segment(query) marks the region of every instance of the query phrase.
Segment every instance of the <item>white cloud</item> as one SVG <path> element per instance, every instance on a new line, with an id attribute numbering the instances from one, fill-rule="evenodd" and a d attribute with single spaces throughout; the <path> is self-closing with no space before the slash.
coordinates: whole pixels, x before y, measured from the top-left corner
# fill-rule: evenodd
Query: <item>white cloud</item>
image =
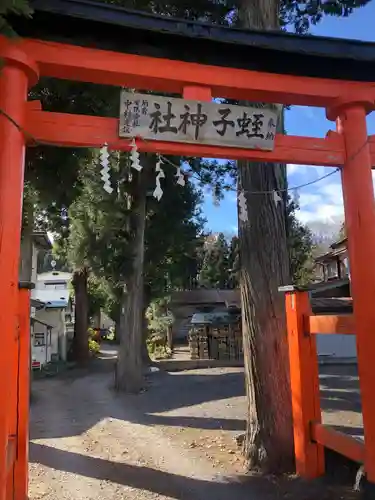
<path id="1" fill-rule="evenodd" d="M 321 185 L 315 185 L 312 187 L 313 191 L 308 192 L 301 190 L 299 199 L 301 210 L 297 212 L 297 216 L 302 222 L 307 223 L 315 221 L 325 221 L 330 222 L 334 221 L 339 217 L 343 217 L 344 212 L 343 205 L 342 190 L 341 183 L 323 183 L 323 180 Z"/>
<path id="2" fill-rule="evenodd" d="M 298 171 L 301 167 L 300 165 L 290 164 L 288 164 L 287 167 L 287 174 L 290 175 L 291 175 Z"/>
<path id="3" fill-rule="evenodd" d="M 321 200 L 321 196 L 322 195 L 318 194 L 306 192 L 301 191 L 299 194 L 299 204 L 301 208 L 302 209 L 309 206 L 318 204 Z"/>
<path id="4" fill-rule="evenodd" d="M 297 176 L 304 175 L 313 176 L 317 178 L 328 174 L 331 167 L 327 167 L 310 165 L 305 165 L 287 164 L 287 175 L 290 176 L 299 175 Z"/>
<path id="5" fill-rule="evenodd" d="M 298 211 L 297 216 L 300 221 L 307 224 L 311 222 L 319 221 L 324 222 L 335 222 L 336 219 L 344 216 L 343 206 L 338 206 L 327 204 L 321 204 L 314 207 L 310 210 L 302 210 Z"/>

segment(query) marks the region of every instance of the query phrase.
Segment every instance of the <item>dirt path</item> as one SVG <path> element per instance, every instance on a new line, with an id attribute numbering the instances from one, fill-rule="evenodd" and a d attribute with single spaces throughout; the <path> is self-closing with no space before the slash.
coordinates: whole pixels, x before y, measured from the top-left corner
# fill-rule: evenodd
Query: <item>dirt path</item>
<path id="1" fill-rule="evenodd" d="M 172 435 L 166 432 L 164 426 L 146 423 L 142 405 L 146 397 L 116 397 L 110 389 L 110 374 L 98 373 L 85 376 L 75 380 L 55 379 L 38 381 L 35 385 L 35 403 L 32 408 L 30 458 L 30 499 L 97 499 L 112 498 L 167 499 L 171 498 L 186 499 L 228 498 L 228 487 L 235 492 L 236 498 L 252 499 L 249 492 L 236 482 L 228 482 L 226 488 L 221 489 L 220 485 L 225 479 L 209 461 L 194 449 L 181 448 L 181 442 L 174 443 Z M 156 374 L 154 384 L 156 390 L 166 376 Z"/>
<path id="2" fill-rule="evenodd" d="M 227 500 L 232 497 L 238 500 L 273 500 L 284 498 L 303 500 L 344 498 L 339 491 L 331 492 L 326 489 L 306 489 L 306 485 L 290 489 L 290 485 L 254 477 L 240 477 L 241 462 L 234 444 L 233 438 L 243 426 L 239 400 L 243 401 L 243 387 L 238 369 L 212 369 L 176 374 L 159 373 L 151 376 L 149 390 L 138 396 L 117 396 L 110 388 L 112 375 L 109 371 L 88 373 L 77 378 L 59 378 L 36 381 L 35 386 L 35 402 L 32 406 L 30 457 L 30 500 L 43 499 L 47 500 L 68 499 L 72 500 L 131 499 L 149 500 L 164 499 L 191 500 Z"/>

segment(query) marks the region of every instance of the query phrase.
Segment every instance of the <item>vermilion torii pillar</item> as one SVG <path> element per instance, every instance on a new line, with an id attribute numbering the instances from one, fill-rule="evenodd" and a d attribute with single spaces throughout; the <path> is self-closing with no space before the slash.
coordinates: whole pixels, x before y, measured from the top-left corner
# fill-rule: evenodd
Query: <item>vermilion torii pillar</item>
<path id="1" fill-rule="evenodd" d="M 357 343 L 357 352 L 364 427 L 365 449 L 365 469 L 368 481 L 375 487 L 375 396 L 374 392 L 375 384 L 374 370 L 375 356 L 375 206 L 370 153 L 366 122 L 366 114 L 374 109 L 374 100 L 362 98 L 358 101 L 358 97 L 350 99 L 346 98 L 336 102 L 327 112 L 327 117 L 332 120 L 337 119 L 337 128 L 339 133 L 343 135 L 345 147 L 345 162 L 342 168 L 342 186 L 351 275 L 351 286 L 353 301 L 355 328 Z"/>
<path id="2" fill-rule="evenodd" d="M 375 85 L 371 80 L 371 59 L 366 81 L 350 81 L 337 79 L 331 70 L 329 78 L 304 75 L 271 73 L 242 68 L 242 65 L 215 66 L 216 57 L 205 59 L 205 63 L 132 54 L 103 49 L 32 39 L 18 40 L 14 43 L 0 37 L 0 53 L 6 64 L 0 74 L 0 316 L 3 343 L 0 352 L 1 396 L 0 403 L 0 500 L 5 498 L 7 450 L 9 439 L 12 409 L 10 393 L 14 377 L 9 377 L 9 367 L 14 367 L 15 353 L 16 316 L 25 140 L 23 129 L 44 144 L 77 147 L 100 147 L 106 143 L 114 150 L 130 151 L 130 139 L 118 138 L 118 119 L 41 111 L 37 102 L 26 105 L 27 87 L 37 81 L 37 68 L 28 58 L 35 59 L 42 76 L 89 82 L 95 84 L 144 89 L 170 94 L 184 94 L 185 99 L 209 100 L 213 97 L 329 108 L 328 115 L 333 121 L 339 118 L 339 130 L 343 137 L 333 134 L 324 139 L 306 137 L 276 136 L 274 151 L 243 149 L 193 143 L 178 143 L 162 141 L 139 141 L 139 149 L 153 153 L 216 158 L 245 159 L 255 161 L 322 165 L 342 167 L 344 201 L 347 224 L 354 304 L 355 328 L 358 340 L 358 355 L 366 442 L 365 465 L 368 478 L 375 486 L 375 401 L 372 388 L 375 382 L 375 210 L 372 185 L 370 149 L 366 128 L 366 112 L 373 109 L 375 98 Z M 15 500 L 20 500 L 26 488 L 26 456 L 24 452 L 17 474 L 19 488 L 14 488 Z M 304 444 L 314 443 L 313 438 L 308 432 L 310 422 L 299 421 L 304 430 Z M 22 305 L 23 317 L 22 328 L 27 336 L 25 317 L 27 298 L 23 294 Z M 18 426 L 16 432 L 26 441 L 25 428 Z M 316 461 L 315 475 L 322 473 L 322 465 Z M 25 408 L 23 415 L 27 419 L 27 402 L 19 396 L 18 403 L 22 400 Z M 224 52 L 229 64 L 231 41 Z M 249 54 L 249 45 L 243 45 L 243 54 Z M 325 51 L 325 59 L 332 56 L 332 50 Z M 372 154 L 375 159 L 375 141 L 373 137 Z M 300 378 L 300 365 L 294 374 Z M 121 15 L 117 8 L 113 20 Z M 277 49 L 277 55 L 282 57 L 283 50 Z M 168 36 L 160 26 L 163 38 Z M 83 10 L 91 8 L 87 3 Z"/>
<path id="3" fill-rule="evenodd" d="M 25 109 L 28 87 L 37 82 L 38 72 L 36 66 L 14 43 L 1 52 L 1 57 L 4 65 L 0 71 L 0 275 L 1 279 L 0 294 L 0 322 L 1 328 L 0 375 L 1 384 L 0 399 L 0 500 L 5 500 L 5 488 L 11 444 L 15 442 L 10 437 L 10 396 L 12 388 L 18 382 L 10 376 L 9 369 L 18 354 L 14 352 L 16 329 L 16 319 L 18 304 L 18 285 L 22 203 L 24 172 L 25 138 L 21 129 L 24 125 Z"/>

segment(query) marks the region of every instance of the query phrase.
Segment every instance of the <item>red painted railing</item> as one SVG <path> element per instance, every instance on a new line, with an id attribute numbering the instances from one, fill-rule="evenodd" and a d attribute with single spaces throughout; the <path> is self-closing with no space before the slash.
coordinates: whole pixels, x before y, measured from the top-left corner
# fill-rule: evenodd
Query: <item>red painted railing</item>
<path id="1" fill-rule="evenodd" d="M 316 478 L 324 473 L 324 447 L 331 449 L 359 463 L 365 463 L 365 443 L 321 423 L 321 415 L 318 364 L 318 358 L 315 334 L 331 334 L 350 335 L 355 334 L 354 325 L 354 318 L 353 314 L 331 315 L 316 315 L 312 313 L 308 291 L 301 291 L 293 287 L 284 287 L 279 289 L 285 293 L 290 365 L 290 375 L 292 398 L 296 468 L 298 474 L 308 479 Z"/>

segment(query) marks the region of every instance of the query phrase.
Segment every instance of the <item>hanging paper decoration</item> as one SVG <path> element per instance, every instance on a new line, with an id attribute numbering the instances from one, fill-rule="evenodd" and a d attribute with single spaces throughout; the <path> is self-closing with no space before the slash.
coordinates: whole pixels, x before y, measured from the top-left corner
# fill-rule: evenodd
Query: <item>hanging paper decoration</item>
<path id="1" fill-rule="evenodd" d="M 282 202 L 282 199 L 276 190 L 274 190 L 272 194 L 273 198 L 273 200 L 276 206 L 280 202 Z"/>
<path id="2" fill-rule="evenodd" d="M 162 190 L 159 177 L 157 177 L 156 180 L 156 187 L 153 193 L 154 198 L 156 198 L 159 202 L 163 195 L 163 190 Z"/>
<path id="3" fill-rule="evenodd" d="M 183 187 L 185 186 L 185 178 L 182 172 L 180 167 L 176 167 L 177 169 L 176 176 L 175 176 L 177 179 L 177 184 Z"/>
<path id="4" fill-rule="evenodd" d="M 138 149 L 135 139 L 133 137 L 131 144 L 131 167 L 138 171 L 141 171 L 143 167 L 141 166 L 140 161 Z"/>
<path id="5" fill-rule="evenodd" d="M 165 174 L 161 166 L 162 165 L 162 161 L 159 156 L 159 158 L 155 169 L 157 174 L 156 179 L 156 187 L 153 193 L 154 198 L 156 198 L 159 202 L 163 195 L 163 191 L 161 187 L 160 178 L 165 178 Z"/>
<path id="6" fill-rule="evenodd" d="M 161 166 L 163 163 L 160 157 L 159 157 L 157 162 L 156 167 L 155 169 L 159 178 L 165 178 L 165 174 Z"/>
<path id="7" fill-rule="evenodd" d="M 238 215 L 239 219 L 243 222 L 247 222 L 248 221 L 248 217 L 247 202 L 245 194 L 243 190 L 241 190 L 238 196 Z"/>
<path id="8" fill-rule="evenodd" d="M 107 144 L 106 144 L 101 148 L 100 153 L 100 163 L 102 167 L 101 174 L 101 178 L 103 182 L 103 189 L 109 194 L 113 193 L 113 188 L 111 187 L 109 169 L 109 154 Z"/>

